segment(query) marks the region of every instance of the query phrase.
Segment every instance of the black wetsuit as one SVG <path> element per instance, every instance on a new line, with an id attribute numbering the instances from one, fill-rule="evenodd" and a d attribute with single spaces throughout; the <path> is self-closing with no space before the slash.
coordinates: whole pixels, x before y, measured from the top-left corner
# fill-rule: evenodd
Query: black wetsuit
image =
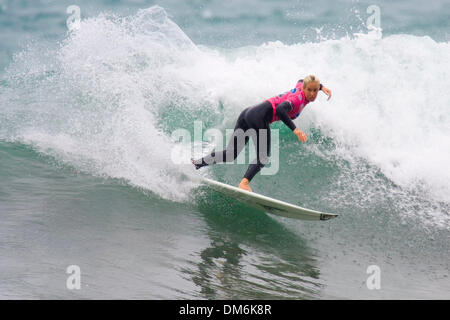
<path id="1" fill-rule="evenodd" d="M 247 108 L 242 111 L 237 120 L 233 134 L 225 150 L 217 152 L 213 151 L 210 155 L 206 156 L 201 159 L 193 161 L 194 166 L 198 169 L 204 166 L 217 163 L 234 161 L 248 142 L 249 137 L 252 137 L 257 153 L 257 160 L 251 162 L 244 176 L 250 181 L 261 169 L 267 163 L 270 156 L 271 146 L 270 122 L 273 116 L 273 108 L 270 102 L 267 100 L 259 104 Z M 276 106 L 276 114 L 280 119 L 287 126 L 293 131 L 296 127 L 288 113 L 293 107 L 289 101 L 285 101 Z"/>

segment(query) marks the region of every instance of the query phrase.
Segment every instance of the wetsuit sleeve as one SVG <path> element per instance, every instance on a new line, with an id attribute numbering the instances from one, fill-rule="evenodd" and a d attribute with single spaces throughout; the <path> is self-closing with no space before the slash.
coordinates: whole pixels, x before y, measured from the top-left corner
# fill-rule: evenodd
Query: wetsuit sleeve
<path id="1" fill-rule="evenodd" d="M 290 101 L 285 101 L 281 103 L 276 107 L 276 115 L 282 120 L 285 125 L 289 127 L 292 131 L 295 130 L 296 126 L 295 125 L 289 116 L 288 113 L 293 107 Z"/>
<path id="2" fill-rule="evenodd" d="M 320 83 L 318 84 L 320 84 L 319 89 L 320 90 L 322 90 L 323 85 Z M 303 79 L 301 79 L 296 83 L 301 83 L 299 82 L 303 83 Z"/>

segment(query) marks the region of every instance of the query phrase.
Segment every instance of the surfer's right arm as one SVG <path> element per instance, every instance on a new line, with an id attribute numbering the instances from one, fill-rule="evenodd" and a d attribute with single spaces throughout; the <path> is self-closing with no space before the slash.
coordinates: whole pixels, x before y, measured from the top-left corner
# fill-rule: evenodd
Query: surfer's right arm
<path id="1" fill-rule="evenodd" d="M 300 142 L 306 142 L 307 140 L 307 135 L 295 126 L 295 125 L 291 119 L 288 114 L 288 112 L 292 110 L 293 107 L 291 102 L 289 101 L 285 101 L 281 103 L 276 107 L 276 113 L 282 122 L 292 130 L 294 134 L 296 134 Z"/>
<path id="2" fill-rule="evenodd" d="M 292 110 L 293 106 L 291 101 L 286 100 L 279 104 L 276 108 L 276 114 L 288 128 L 289 127 L 293 132 L 296 127 L 292 120 L 291 119 L 288 113 Z"/>

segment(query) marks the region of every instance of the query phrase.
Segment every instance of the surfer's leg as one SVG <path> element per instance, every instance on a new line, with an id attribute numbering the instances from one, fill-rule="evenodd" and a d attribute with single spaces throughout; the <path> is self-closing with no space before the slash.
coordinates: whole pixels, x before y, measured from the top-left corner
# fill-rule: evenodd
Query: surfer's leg
<path id="1" fill-rule="evenodd" d="M 255 138 L 254 136 L 253 142 L 254 142 L 257 154 L 257 158 L 250 164 L 244 176 L 244 178 L 250 182 L 257 173 L 268 163 L 271 151 L 271 134 L 268 122 L 263 128 L 258 130 Z"/>
<path id="2" fill-rule="evenodd" d="M 255 145 L 255 148 L 257 152 L 257 157 L 249 166 L 244 176 L 239 185 L 239 188 L 252 192 L 252 190 L 249 185 L 250 182 L 253 178 L 264 166 L 268 161 L 270 154 L 270 128 L 258 130 L 256 134 L 251 137 Z"/>
<path id="3" fill-rule="evenodd" d="M 226 148 L 227 149 L 217 152 L 213 151 L 211 154 L 206 156 L 199 160 L 192 160 L 192 162 L 197 169 L 207 165 L 225 162 L 229 162 L 234 161 L 245 146 L 248 142 L 249 138 L 245 133 L 248 127 L 244 119 L 245 112 L 248 108 L 242 111 L 236 123 L 233 134 L 230 139 Z"/>

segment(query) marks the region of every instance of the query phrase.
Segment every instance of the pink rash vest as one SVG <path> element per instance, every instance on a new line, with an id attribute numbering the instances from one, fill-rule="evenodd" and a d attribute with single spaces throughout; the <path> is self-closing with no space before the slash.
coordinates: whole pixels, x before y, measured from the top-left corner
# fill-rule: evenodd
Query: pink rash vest
<path id="1" fill-rule="evenodd" d="M 297 118 L 308 103 L 310 102 L 306 100 L 305 94 L 303 90 L 303 83 L 300 79 L 295 88 L 291 90 L 279 95 L 266 100 L 270 102 L 272 106 L 273 110 L 273 114 L 272 119 L 270 123 L 281 119 L 276 115 L 276 107 L 284 101 L 288 101 L 292 105 L 292 109 L 288 112 L 289 118 L 293 119 Z"/>

